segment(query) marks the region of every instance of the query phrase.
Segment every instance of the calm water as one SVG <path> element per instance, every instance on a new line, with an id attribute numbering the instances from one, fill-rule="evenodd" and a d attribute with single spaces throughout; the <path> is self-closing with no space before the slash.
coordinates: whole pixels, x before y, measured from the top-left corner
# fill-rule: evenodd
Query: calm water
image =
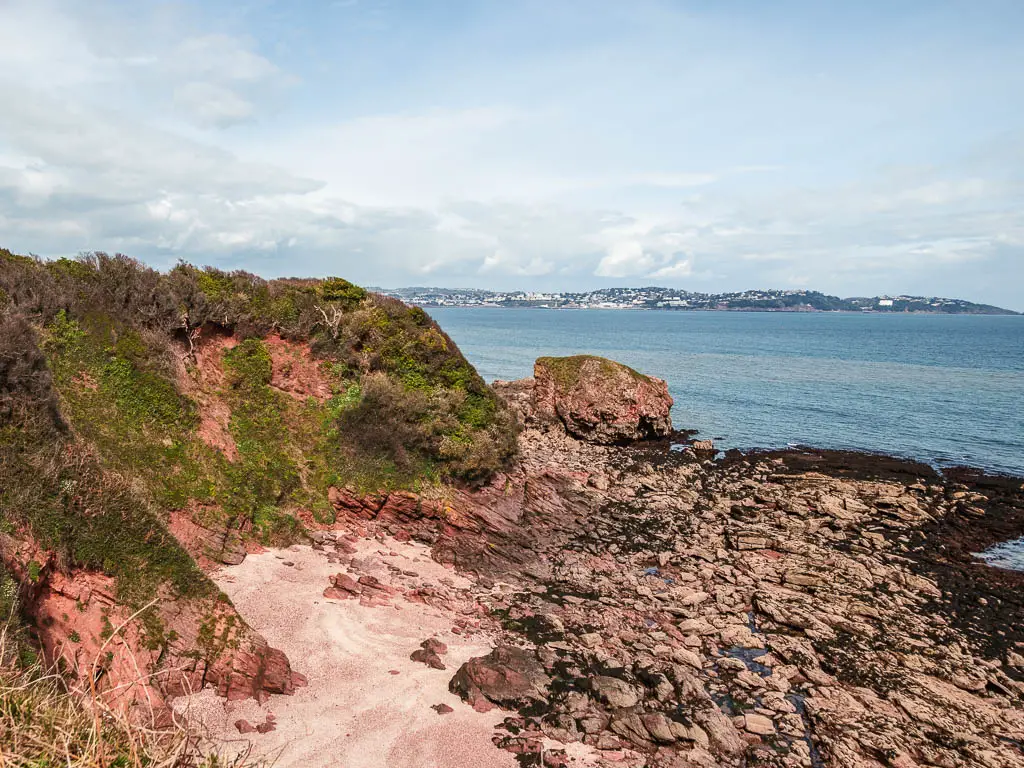
<path id="1" fill-rule="evenodd" d="M 781 447 L 790 444 L 882 451 L 944 465 L 958 463 L 1024 476 L 1024 317 L 560 310 L 446 308 L 429 310 L 487 380 L 529 377 L 537 356 L 589 353 L 610 357 L 667 380 L 676 404 L 672 412 L 677 427 L 695 429 L 724 448 Z"/>

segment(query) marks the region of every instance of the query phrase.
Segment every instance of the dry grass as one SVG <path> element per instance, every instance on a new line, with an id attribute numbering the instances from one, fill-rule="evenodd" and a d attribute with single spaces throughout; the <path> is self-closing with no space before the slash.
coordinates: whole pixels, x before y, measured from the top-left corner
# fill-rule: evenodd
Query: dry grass
<path id="1" fill-rule="evenodd" d="M 72 688 L 64 676 L 37 663 L 26 666 L 18 662 L 13 633 L 6 624 L 0 630 L 0 768 L 249 768 L 258 765 L 244 754 L 240 757 L 224 759 L 216 755 L 194 727 L 176 717 L 170 725 L 158 727 L 155 713 L 150 709 L 148 718 L 135 712 L 131 717 L 120 707 L 110 705 L 94 692 Z"/>

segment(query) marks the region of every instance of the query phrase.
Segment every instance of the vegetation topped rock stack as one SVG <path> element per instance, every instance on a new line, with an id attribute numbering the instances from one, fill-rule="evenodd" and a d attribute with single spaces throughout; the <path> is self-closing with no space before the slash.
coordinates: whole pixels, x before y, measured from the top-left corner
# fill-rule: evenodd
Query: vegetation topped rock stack
<path id="1" fill-rule="evenodd" d="M 532 402 L 534 416 L 542 421 L 561 423 L 569 434 L 579 439 L 598 444 L 618 444 L 667 436 L 672 430 L 670 412 L 673 402 L 665 381 L 642 374 L 625 365 L 597 356 L 581 355 L 569 357 L 541 357 L 535 363 Z"/>

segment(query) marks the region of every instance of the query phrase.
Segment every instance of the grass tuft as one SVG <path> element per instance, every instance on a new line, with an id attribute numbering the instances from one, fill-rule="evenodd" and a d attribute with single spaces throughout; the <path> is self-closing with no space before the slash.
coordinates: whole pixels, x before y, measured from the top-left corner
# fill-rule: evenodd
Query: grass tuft
<path id="1" fill-rule="evenodd" d="M 195 726 L 176 717 L 169 726 L 157 726 L 152 711 L 148 723 L 138 721 L 138 712 L 131 717 L 124 711 L 87 692 L 74 690 L 56 669 L 46 669 L 31 656 L 26 664 L 15 623 L 9 618 L 0 627 L 0 763 L 7 768 L 240 768 L 258 765 L 246 755 L 230 758 L 211 753 Z"/>

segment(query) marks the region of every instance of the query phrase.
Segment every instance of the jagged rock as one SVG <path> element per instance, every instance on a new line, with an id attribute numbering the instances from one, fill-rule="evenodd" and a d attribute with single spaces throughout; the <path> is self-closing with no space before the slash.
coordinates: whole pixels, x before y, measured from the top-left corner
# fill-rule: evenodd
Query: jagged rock
<path id="1" fill-rule="evenodd" d="M 585 633 L 579 636 L 579 641 L 586 647 L 591 648 L 595 648 L 601 644 L 602 639 L 599 633 Z"/>
<path id="2" fill-rule="evenodd" d="M 293 671 L 285 654 L 271 646 L 242 619 L 230 603 L 203 599 L 160 602 L 154 609 L 167 639 L 165 647 L 152 647 L 141 621 L 131 621 L 129 608 L 118 603 L 116 580 L 103 574 L 82 569 L 53 567 L 55 555 L 39 549 L 34 542 L 19 542 L 0 533 L 0 561 L 24 582 L 22 607 L 26 615 L 33 617 L 36 636 L 45 662 L 62 665 L 69 673 L 84 677 L 94 673 L 94 661 L 103 674 L 96 681 L 97 693 L 110 692 L 127 703 L 139 699 L 158 709 L 171 698 L 209 683 L 228 699 L 266 698 L 268 693 L 290 694 L 306 682 L 303 676 Z M 15 565 L 33 560 L 42 565 L 33 579 Z M 116 642 L 104 644 L 105 634 L 120 626 Z M 219 641 L 213 648 L 200 636 L 204 634 Z M 140 669 L 149 674 L 140 684 Z"/>
<path id="3" fill-rule="evenodd" d="M 330 599 L 352 599 L 356 598 L 362 594 L 362 588 L 357 581 L 347 574 L 339 573 L 329 578 L 331 586 L 324 590 L 323 596 Z"/>
<path id="4" fill-rule="evenodd" d="M 562 424 L 567 432 L 574 437 L 598 444 L 614 444 L 666 436 L 671 432 L 672 426 L 669 414 L 673 401 L 663 380 L 646 376 L 624 365 L 591 355 L 562 358 L 538 358 L 534 368 L 533 413 L 542 421 Z"/>
<path id="5" fill-rule="evenodd" d="M 679 647 L 672 649 L 671 653 L 672 659 L 678 663 L 686 664 L 699 671 L 703 666 L 701 657 L 696 653 L 686 648 Z"/>
<path id="6" fill-rule="evenodd" d="M 652 739 L 657 742 L 666 743 L 671 743 L 677 740 L 676 733 L 672 726 L 670 719 L 660 712 L 644 714 L 641 718 L 644 726 Z"/>
<path id="7" fill-rule="evenodd" d="M 431 668 L 445 671 L 446 667 L 439 655 L 447 654 L 447 645 L 436 638 L 429 638 L 421 643 L 421 647 L 411 653 L 410 659 L 414 661 L 420 662 Z"/>
<path id="8" fill-rule="evenodd" d="M 735 549 L 744 551 L 769 549 L 772 544 L 771 540 L 764 536 L 753 532 L 739 532 L 730 537 L 730 542 Z"/>
<path id="9" fill-rule="evenodd" d="M 813 574 L 791 571 L 784 574 L 783 579 L 784 584 L 795 586 L 812 588 L 820 586 L 822 582 L 821 578 Z"/>
<path id="10" fill-rule="evenodd" d="M 609 729 L 631 742 L 639 744 L 643 744 L 652 740 L 651 735 L 648 731 L 640 715 L 634 712 L 622 712 L 614 714 L 609 723 Z"/>
<path id="11" fill-rule="evenodd" d="M 250 638 L 249 648 L 235 650 L 231 655 L 226 654 L 207 670 L 207 681 L 215 683 L 219 695 L 230 701 L 252 698 L 263 700 L 267 693 L 292 694 L 296 689 L 307 684 L 306 678 L 291 669 L 289 661 L 283 652 L 267 645 L 265 640 L 258 636 Z"/>

